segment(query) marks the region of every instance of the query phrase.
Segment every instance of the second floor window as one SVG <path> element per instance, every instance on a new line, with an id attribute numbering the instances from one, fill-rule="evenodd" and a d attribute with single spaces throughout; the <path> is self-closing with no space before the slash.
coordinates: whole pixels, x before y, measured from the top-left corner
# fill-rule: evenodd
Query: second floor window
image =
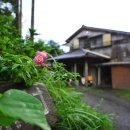
<path id="1" fill-rule="evenodd" d="M 95 48 L 103 46 L 102 45 L 102 36 L 97 36 L 99 37 L 94 37 L 90 39 L 91 48 Z"/>
<path id="2" fill-rule="evenodd" d="M 110 46 L 111 44 L 111 34 L 107 34 L 109 33 L 105 34 L 104 34 L 100 36 L 91 38 L 90 40 L 91 48 L 97 48 L 106 46 Z"/>
<path id="3" fill-rule="evenodd" d="M 80 38 L 79 41 L 80 45 L 78 46 L 81 48 L 89 49 L 90 48 L 90 44 L 88 38 L 89 37 L 83 37 L 85 38 Z"/>
<path id="4" fill-rule="evenodd" d="M 77 39 L 74 39 L 73 44 L 73 49 L 75 49 L 79 48 L 79 39 L 75 38 Z"/>
<path id="5" fill-rule="evenodd" d="M 103 46 L 107 46 L 111 45 L 111 34 L 107 33 L 109 34 L 103 34 L 102 38 L 103 36 Z"/>

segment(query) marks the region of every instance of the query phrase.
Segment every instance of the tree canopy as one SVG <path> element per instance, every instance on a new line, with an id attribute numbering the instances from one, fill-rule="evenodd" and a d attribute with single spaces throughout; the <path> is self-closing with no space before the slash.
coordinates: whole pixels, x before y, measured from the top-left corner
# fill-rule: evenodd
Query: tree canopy
<path id="1" fill-rule="evenodd" d="M 51 54 L 53 56 L 55 56 L 64 52 L 63 51 L 62 48 L 61 50 L 59 44 L 52 40 L 48 41 L 45 45 L 45 42 L 40 40 L 36 42 L 35 43 L 31 37 L 27 39 L 22 39 L 21 34 L 20 32 L 19 34 L 19 28 L 17 25 L 18 23 L 17 14 L 21 12 L 17 12 L 17 7 L 19 3 L 18 1 L 22 1 L 20 0 L 2 0 L 0 6 L 0 35 L 2 36 L 0 39 L 0 54 L 3 50 L 3 52 L 8 52 L 14 54 L 22 54 L 27 55 L 31 57 L 32 57 L 36 54 L 35 53 L 37 50 L 42 51 L 44 50 Z M 38 35 L 38 33 L 36 33 L 35 29 L 33 29 L 33 35 Z M 30 30 L 32 29 L 28 29 Z M 14 51 L 15 50 L 17 51 Z"/>

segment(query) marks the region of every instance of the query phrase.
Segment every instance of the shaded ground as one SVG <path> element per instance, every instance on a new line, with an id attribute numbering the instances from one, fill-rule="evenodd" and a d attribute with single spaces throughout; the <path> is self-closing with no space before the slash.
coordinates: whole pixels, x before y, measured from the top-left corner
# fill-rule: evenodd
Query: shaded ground
<path id="1" fill-rule="evenodd" d="M 113 114 L 111 115 L 113 115 L 113 119 L 114 125 L 116 130 L 130 130 L 130 100 L 124 99 L 114 94 L 113 94 L 111 90 L 106 90 L 103 92 L 95 92 L 93 91 L 83 92 L 82 98 L 84 102 L 85 101 L 88 104 L 92 106 L 97 107 L 97 109 L 103 113 Z"/>

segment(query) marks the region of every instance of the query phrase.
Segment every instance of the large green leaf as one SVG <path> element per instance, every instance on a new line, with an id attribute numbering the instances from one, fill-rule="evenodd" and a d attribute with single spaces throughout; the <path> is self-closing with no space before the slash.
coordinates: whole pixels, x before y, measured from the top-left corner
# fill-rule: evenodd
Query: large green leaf
<path id="1" fill-rule="evenodd" d="M 5 126 L 7 126 L 12 123 L 17 119 L 13 118 L 12 118 L 7 115 L 4 115 L 0 110 L 0 125 Z"/>
<path id="2" fill-rule="evenodd" d="M 31 95 L 23 91 L 13 89 L 11 90 L 6 91 L 0 99 L 0 110 L 3 114 L 4 115 L 9 116 L 11 119 L 12 121 L 12 118 L 16 119 L 20 119 L 28 123 L 37 125 L 38 126 L 39 126 L 45 130 L 50 130 L 50 128 L 48 124 L 47 123 L 46 119 L 44 115 L 44 111 L 42 105 L 39 100 L 34 97 Z M 12 122 L 8 120 L 8 121 L 9 123 Z M 1 120 L 1 117 L 0 119 Z M 1 121 L 0 122 L 2 123 Z"/>

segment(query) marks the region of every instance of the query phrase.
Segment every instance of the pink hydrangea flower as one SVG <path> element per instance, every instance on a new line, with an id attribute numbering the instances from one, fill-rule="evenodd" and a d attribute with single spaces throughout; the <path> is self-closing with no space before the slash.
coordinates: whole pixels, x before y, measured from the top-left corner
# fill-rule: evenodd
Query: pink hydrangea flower
<path id="1" fill-rule="evenodd" d="M 42 65 L 44 61 L 43 57 L 40 55 L 38 55 L 33 58 L 35 59 L 33 59 L 35 63 Z"/>
<path id="2" fill-rule="evenodd" d="M 47 58 L 47 53 L 43 51 L 44 52 L 37 51 L 36 54 L 42 56 L 44 60 L 45 59 Z"/>

